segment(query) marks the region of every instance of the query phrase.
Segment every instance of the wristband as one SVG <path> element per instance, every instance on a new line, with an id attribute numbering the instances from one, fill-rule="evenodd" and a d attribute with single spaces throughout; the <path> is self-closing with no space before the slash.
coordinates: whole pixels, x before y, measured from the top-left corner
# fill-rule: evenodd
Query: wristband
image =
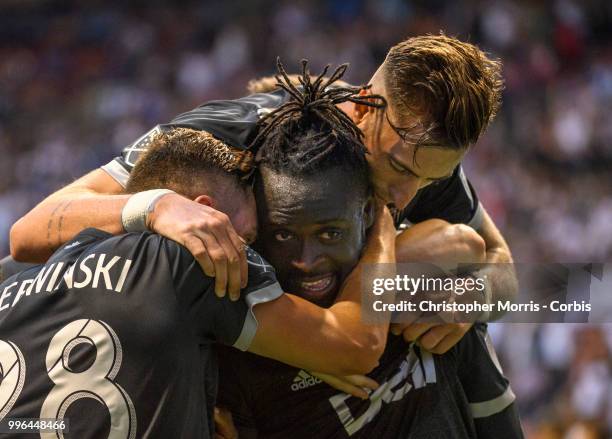
<path id="1" fill-rule="evenodd" d="M 148 230 L 146 225 L 148 216 L 153 210 L 157 201 L 163 196 L 170 193 L 176 193 L 168 189 L 154 189 L 136 193 L 131 196 L 122 210 L 121 218 L 123 226 L 126 232 L 140 232 Z"/>

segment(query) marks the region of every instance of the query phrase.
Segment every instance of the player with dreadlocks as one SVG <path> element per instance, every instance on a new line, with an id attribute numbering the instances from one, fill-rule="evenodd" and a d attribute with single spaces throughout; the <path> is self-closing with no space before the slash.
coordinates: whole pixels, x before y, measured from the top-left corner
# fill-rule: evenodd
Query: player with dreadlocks
<path id="1" fill-rule="evenodd" d="M 329 306 L 336 290 L 352 267 L 354 258 L 361 250 L 366 229 L 370 226 L 372 218 L 372 204 L 365 148 L 361 140 L 362 134 L 346 115 L 334 104 L 359 97 L 353 89 L 329 87 L 346 71 L 346 65 L 340 66 L 326 82 L 321 79 L 324 73 L 312 81 L 304 60 L 300 91 L 285 80 L 283 66 L 278 62 L 280 75 L 279 84 L 287 89 L 291 96 L 290 100 L 262 120 L 259 135 L 254 139 L 253 148 L 257 151 L 256 162 L 260 165 L 256 188 L 260 234 L 259 245 L 273 253 L 277 262 L 281 262 L 281 255 L 293 244 L 297 245 L 299 240 L 293 240 L 296 224 L 292 222 L 296 217 L 303 221 L 311 222 L 313 217 L 332 219 L 333 228 L 326 222 L 321 224 L 313 234 L 322 243 L 342 250 L 336 260 L 322 268 L 298 270 L 284 263 L 282 270 L 285 282 L 295 288 L 296 293 L 318 304 Z M 278 232 L 270 229 L 270 211 L 277 202 L 286 202 L 288 197 L 297 204 L 284 206 L 274 213 L 287 216 L 282 219 L 287 228 Z M 318 200 L 316 206 L 308 206 L 308 214 L 304 216 L 304 199 L 306 193 Z M 333 187 L 352 187 L 351 191 L 326 191 Z M 300 261 L 307 265 L 315 261 Z M 333 245 L 337 240 L 341 245 Z M 312 250 L 317 250 L 314 242 Z"/>
<path id="2" fill-rule="evenodd" d="M 262 120 L 259 134 L 254 141 L 259 169 L 255 190 L 260 225 L 256 249 L 275 267 L 279 281 L 284 288 L 320 306 L 331 306 L 346 277 L 358 260 L 371 219 L 372 197 L 362 133 L 336 104 L 353 99 L 359 100 L 358 89 L 347 87 L 334 88 L 334 82 L 344 74 L 346 66 L 341 66 L 326 80 L 321 79 L 327 70 L 313 80 L 304 63 L 298 87 L 292 84 L 279 62 L 279 85 L 291 95 L 291 99 Z M 475 421 L 470 409 L 470 380 L 487 380 L 493 385 L 479 391 L 503 392 L 509 387 L 488 353 L 482 332 L 472 329 L 452 350 L 441 356 L 433 355 L 398 336 L 390 336 L 379 365 L 369 376 L 381 385 L 365 399 L 353 398 L 322 383 L 318 375 L 254 355 L 223 349 L 221 357 L 219 405 L 231 412 L 241 438 L 263 437 L 268 438 L 406 438 L 435 437 L 454 438 L 489 437 Z M 495 438 L 515 438 L 521 436 L 516 407 L 510 406 L 508 419 L 494 427 Z M 330 188 L 350 188 L 350 190 L 330 190 Z"/>
<path id="3" fill-rule="evenodd" d="M 378 196 L 396 207 L 396 225 L 411 225 L 397 236 L 397 255 L 400 262 L 457 260 L 490 263 L 478 276 L 487 276 L 487 302 L 513 300 L 517 292 L 516 279 L 505 263 L 512 261 L 508 245 L 480 204 L 459 163 L 486 129 L 499 107 L 502 85 L 499 62 L 491 59 L 476 46 L 442 35 L 427 35 L 410 38 L 392 47 L 383 63 L 368 82 L 371 87 L 360 92 L 364 99 L 376 94 L 384 96 L 388 104 L 385 108 L 372 107 L 360 102 L 348 101 L 337 104 L 363 131 L 371 181 Z M 44 260 L 51 252 L 85 227 L 94 226 L 114 234 L 133 229 L 134 225 L 122 223 L 122 212 L 132 197 L 123 192 L 126 180 L 138 156 L 147 149 L 153 134 L 178 126 L 206 131 L 231 146 L 244 149 L 256 134 L 256 126 L 261 117 L 288 101 L 289 93 L 281 88 L 268 93 L 251 95 L 241 99 L 209 102 L 178 116 L 167 124 L 158 125 L 124 150 L 122 156 L 51 195 L 16 223 L 11 230 L 11 253 L 20 260 Z M 241 286 L 246 285 L 247 264 L 242 242 L 225 214 L 170 193 L 154 203 L 141 206 L 139 226 L 186 244 L 208 275 L 215 276 L 217 293 L 237 297 Z M 469 323 L 434 326 L 430 324 L 397 325 L 392 330 L 436 353 L 446 352 L 470 329 Z M 507 403 L 499 406 L 483 397 L 478 403 L 495 405 L 485 413 L 495 414 L 508 405 L 504 395 L 497 395 Z"/>
<path id="4" fill-rule="evenodd" d="M 384 97 L 370 95 L 367 99 L 359 96 L 358 92 L 368 87 L 333 86 L 346 72 L 349 64 L 344 64 L 338 67 L 329 78 L 325 77 L 330 65 L 326 66 L 321 74 L 312 82 L 307 67 L 307 60 L 302 60 L 302 74 L 298 79 L 301 90 L 291 81 L 279 59 L 276 61 L 280 76 L 276 76 L 278 86 L 284 90 L 291 96 L 290 100 L 261 119 L 259 132 L 253 141 L 253 149 L 257 151 L 257 160 L 261 162 L 264 152 L 267 163 L 282 163 L 289 160 L 301 170 L 309 168 L 311 164 L 323 159 L 330 154 L 338 155 L 338 141 L 348 149 L 346 159 L 354 159 L 356 151 L 365 157 L 365 148 L 362 143 L 363 134 L 348 116 L 337 108 L 337 104 L 349 101 L 381 109 L 385 106 Z M 295 133 L 299 137 L 304 125 L 312 127 L 313 123 L 309 120 L 304 121 L 303 114 L 312 115 L 317 124 L 321 125 L 320 130 L 312 133 L 311 143 L 308 148 L 301 147 L 299 142 L 288 142 L 287 137 L 294 139 L 290 134 Z M 260 148 L 264 142 L 267 148 Z M 282 126 L 282 136 L 278 131 Z M 344 159 L 341 155 L 336 160 Z"/>
<path id="5" fill-rule="evenodd" d="M 451 255 L 465 260 L 512 261 L 508 246 L 480 205 L 475 191 L 470 185 L 458 163 L 487 127 L 499 104 L 501 86 L 499 62 L 493 61 L 475 46 L 441 35 L 412 37 L 391 48 L 384 62 L 369 81 L 371 88 L 363 91 L 363 95 L 378 94 L 387 98 L 388 106 L 383 110 L 348 101 L 338 105 L 364 131 L 372 180 L 378 195 L 398 208 L 397 219 L 415 224 L 397 238 L 398 261 L 439 260 Z M 122 211 L 133 196 L 124 193 L 125 183 L 138 155 L 147 148 L 155 133 L 180 126 L 206 131 L 234 147 L 244 149 L 255 134 L 254 128 L 261 115 L 268 113 L 287 100 L 287 91 L 279 89 L 270 93 L 255 95 L 232 101 L 219 101 L 207 103 L 174 119 L 170 124 L 159 125 L 126 148 L 121 157 L 53 194 L 15 224 L 11 231 L 11 252 L 21 260 L 42 260 L 85 227 L 94 226 L 114 234 L 129 230 L 136 224 L 187 245 L 207 274 L 216 275 L 216 293 L 221 294 L 228 288 L 231 297 L 236 297 L 240 286 L 246 286 L 246 257 L 241 242 L 227 215 L 174 194 L 165 195 L 154 204 L 142 204 L 139 221 L 129 224 L 122 223 Z M 419 339 L 421 344 L 434 352 L 443 352 L 459 340 L 470 325 L 455 324 L 433 327 L 418 325 L 398 329 L 408 339 Z M 499 265 L 489 267 L 489 300 L 504 300 L 516 291 L 512 278 Z M 415 143 L 422 133 L 429 134 L 426 143 Z M 495 408 L 486 413 L 499 413 L 499 405 Z M 489 401 L 478 399 L 481 407 Z"/>
<path id="6" fill-rule="evenodd" d="M 378 195 L 396 207 L 396 222 L 414 224 L 398 236 L 398 258 L 403 261 L 426 260 L 440 261 L 449 256 L 461 255 L 466 261 L 511 262 L 510 250 L 499 232 L 478 201 L 478 197 L 465 176 L 459 162 L 488 126 L 499 106 L 502 86 L 499 62 L 491 59 L 476 46 L 442 35 L 427 35 L 407 39 L 391 48 L 384 62 L 368 82 L 372 87 L 361 92 L 362 98 L 374 93 L 384 96 L 388 103 L 387 108 L 377 108 L 350 101 L 340 104 L 341 108 L 358 126 L 364 134 L 373 185 Z M 277 89 L 269 93 L 258 94 L 235 100 L 209 102 L 177 117 L 168 124 L 158 125 L 124 150 L 122 156 L 50 196 L 16 223 L 11 230 L 11 253 L 19 260 L 40 261 L 85 227 L 95 226 L 114 234 L 124 231 L 121 212 L 130 197 L 122 193 L 130 171 L 140 153 L 147 149 L 152 134 L 177 126 L 207 131 L 226 143 L 244 149 L 256 133 L 255 127 L 260 117 L 284 103 L 289 95 L 286 90 Z M 179 242 L 187 242 L 206 273 L 215 277 L 217 294 L 224 294 L 226 290 L 235 298 L 246 283 L 246 261 L 241 242 L 226 215 L 171 194 L 161 198 L 152 211 L 142 210 L 143 226 Z M 405 335 L 410 339 L 421 337 L 422 344 L 436 352 L 444 352 L 465 333 L 470 325 L 446 325 L 433 328 L 423 325 L 406 328 Z M 515 279 L 500 263 L 488 266 L 488 301 L 512 300 L 517 291 Z"/>
<path id="7" fill-rule="evenodd" d="M 366 373 L 375 367 L 384 348 L 388 331 L 388 322 L 367 326 L 360 318 L 359 264 L 355 275 L 350 276 L 336 302 L 326 310 L 296 296 L 283 293 L 271 266 L 253 250 L 246 248 L 249 264 L 249 282 L 239 300 L 219 299 L 213 293 L 214 280 L 204 274 L 192 255 L 180 244 L 148 231 L 113 236 L 97 229 L 87 229 L 53 255 L 47 263 L 22 272 L 0 283 L 0 355 L 2 418 L 69 419 L 72 438 L 134 438 L 138 437 L 207 439 L 213 437 L 212 411 L 216 394 L 217 377 L 216 342 L 304 367 L 339 374 Z M 178 127 L 153 137 L 153 144 L 135 167 L 127 184 L 127 191 L 160 195 L 172 191 L 206 205 L 213 205 L 230 216 L 244 240 L 254 236 L 257 222 L 252 186 L 243 179 L 244 151 L 236 151 L 204 132 Z M 390 214 L 382 208 L 362 257 L 362 264 L 394 263 L 394 227 Z M 303 326 L 312 328 L 310 333 L 303 332 Z M 41 437 L 57 436 L 53 431 Z"/>

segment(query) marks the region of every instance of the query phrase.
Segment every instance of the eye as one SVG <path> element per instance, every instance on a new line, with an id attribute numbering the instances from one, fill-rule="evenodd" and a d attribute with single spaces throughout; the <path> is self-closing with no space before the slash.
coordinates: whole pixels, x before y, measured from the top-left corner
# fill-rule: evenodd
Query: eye
<path id="1" fill-rule="evenodd" d="M 337 230 L 326 230 L 319 234 L 320 238 L 325 241 L 330 242 L 335 242 L 339 241 L 343 238 L 343 234 L 341 231 Z"/>
<path id="2" fill-rule="evenodd" d="M 407 171 L 407 169 L 392 158 L 389 158 L 389 161 L 392 168 L 396 171 L 400 173 L 406 173 Z"/>
<path id="3" fill-rule="evenodd" d="M 405 175 L 418 178 L 418 176 L 410 169 L 406 167 L 391 157 L 389 157 L 389 162 L 391 167 L 397 172 L 403 175 Z"/>
<path id="4" fill-rule="evenodd" d="M 279 231 L 274 234 L 275 239 L 278 241 L 283 242 L 291 240 L 295 238 L 294 234 L 290 232 L 286 231 Z"/>

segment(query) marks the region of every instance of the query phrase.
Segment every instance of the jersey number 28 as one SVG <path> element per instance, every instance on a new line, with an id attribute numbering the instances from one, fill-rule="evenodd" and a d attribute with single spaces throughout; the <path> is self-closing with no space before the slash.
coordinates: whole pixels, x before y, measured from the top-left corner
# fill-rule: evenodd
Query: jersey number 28
<path id="1" fill-rule="evenodd" d="M 136 435 L 136 416 L 133 403 L 123 388 L 114 380 L 121 366 L 122 358 L 121 343 L 112 328 L 104 322 L 99 320 L 80 319 L 72 322 L 65 326 L 52 337 L 46 356 L 46 366 L 48 374 L 54 385 L 42 404 L 40 419 L 63 419 L 70 405 L 81 398 L 91 398 L 106 406 L 109 412 L 111 429 L 108 439 L 133 439 Z M 4 418 L 14 405 L 24 386 L 26 370 L 25 360 L 19 348 L 13 342 L 0 340 L 0 421 Z M 95 361 L 85 370 L 78 372 L 73 371 L 69 364 L 70 354 L 74 348 L 84 343 L 96 348 Z M 42 439 L 58 437 L 62 439 L 63 435 L 60 431 L 51 433 L 41 432 Z"/>

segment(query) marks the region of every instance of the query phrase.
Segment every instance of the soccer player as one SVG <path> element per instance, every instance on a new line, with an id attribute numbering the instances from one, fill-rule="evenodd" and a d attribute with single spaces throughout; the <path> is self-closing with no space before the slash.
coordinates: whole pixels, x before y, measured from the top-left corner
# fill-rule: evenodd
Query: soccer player
<path id="1" fill-rule="evenodd" d="M 322 309 L 300 298 L 282 292 L 271 266 L 254 251 L 246 249 L 250 280 L 237 302 L 215 297 L 213 279 L 205 275 L 191 253 L 175 242 L 147 231 L 113 236 L 99 229 L 86 229 L 56 251 L 45 265 L 26 270 L 0 284 L 0 418 L 6 427 L 12 418 L 39 418 L 46 421 L 64 419 L 71 438 L 120 438 L 153 437 L 209 438 L 212 434 L 212 409 L 216 392 L 217 374 L 213 343 L 218 342 L 313 370 L 337 374 L 366 373 L 376 365 L 385 344 L 388 325 L 363 325 L 360 320 L 359 268 L 348 280 L 340 298 L 330 309 Z M 239 172 L 242 151 L 235 151 L 200 130 L 176 129 L 153 138 L 151 147 L 135 168 L 127 185 L 127 191 L 172 190 L 205 205 L 213 205 L 228 215 L 242 237 L 246 239 L 255 234 L 256 220 L 252 189 Z M 378 217 L 361 263 L 393 262 L 395 232 L 389 212 Z M 58 437 L 51 430 L 41 437 Z"/>
<path id="2" fill-rule="evenodd" d="M 362 92 L 362 99 L 340 106 L 364 133 L 372 179 L 377 195 L 396 207 L 396 223 L 417 223 L 397 236 L 397 261 L 442 260 L 447 257 L 468 258 L 474 251 L 483 254 L 487 263 L 488 301 L 512 300 L 517 292 L 515 275 L 504 263 L 512 261 L 508 245 L 480 204 L 459 163 L 493 118 L 499 105 L 502 85 L 499 63 L 490 59 L 475 46 L 441 35 L 410 38 L 393 47 L 382 65 L 370 80 L 371 88 Z M 85 227 L 94 226 L 113 234 L 125 231 L 121 213 L 130 196 L 122 193 L 131 168 L 140 153 L 147 148 L 152 134 L 177 126 L 205 130 L 231 146 L 246 147 L 256 134 L 255 128 L 259 118 L 284 103 L 289 95 L 281 88 L 271 93 L 254 95 L 232 101 L 216 101 L 205 104 L 174 119 L 170 124 L 158 126 L 124 150 L 123 156 L 51 195 L 18 221 L 11 229 L 11 253 L 17 260 L 43 260 L 57 247 Z M 227 216 L 210 207 L 170 194 L 160 199 L 151 212 L 143 212 L 143 226 L 186 245 L 209 276 L 215 276 L 217 293 L 237 296 L 246 279 L 246 261 L 241 242 Z M 445 352 L 469 329 L 470 324 L 452 324 L 437 326 L 417 324 L 408 326 L 398 325 L 393 328 L 410 340 L 420 339 L 422 345 L 434 352 Z M 372 95 L 380 95 L 388 101 L 386 108 L 367 105 Z"/>
<path id="3" fill-rule="evenodd" d="M 385 438 L 521 438 L 522 434 L 513 395 L 490 350 L 483 327 L 471 329 L 455 347 L 444 355 L 434 355 L 396 336 L 391 336 L 379 365 L 369 376 L 381 385 L 366 400 L 358 399 L 323 384 L 316 376 L 306 371 L 253 355 L 224 351 L 221 356 L 219 404 L 231 412 L 241 438 Z M 256 247 L 275 266 L 281 285 L 313 303 L 328 307 L 333 302 L 339 287 L 358 259 L 370 219 L 369 210 L 370 193 L 365 151 L 344 146 L 358 143 L 359 132 L 333 104 L 335 95 L 330 92 L 326 97 L 322 84 L 306 76 L 302 79 L 303 91 L 289 87 L 294 99 L 280 107 L 277 113 L 265 120 L 258 147 L 260 179 L 256 181 L 256 197 L 260 227 Z"/>

